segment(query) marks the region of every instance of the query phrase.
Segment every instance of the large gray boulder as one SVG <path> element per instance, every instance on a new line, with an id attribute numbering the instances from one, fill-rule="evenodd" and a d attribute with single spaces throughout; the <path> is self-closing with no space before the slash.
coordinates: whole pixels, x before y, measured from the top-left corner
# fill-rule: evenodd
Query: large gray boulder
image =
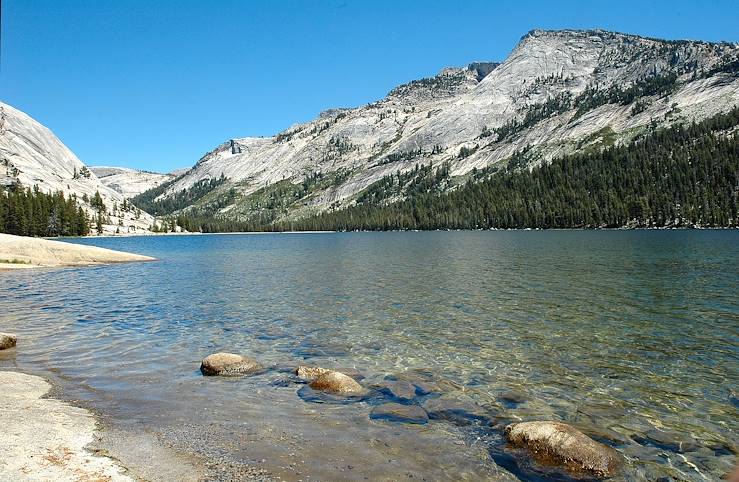
<path id="1" fill-rule="evenodd" d="M 230 353 L 216 353 L 208 356 L 202 360 L 200 369 L 204 376 L 229 376 L 248 375 L 257 373 L 263 371 L 263 366 L 258 362 L 252 358 Z"/>
<path id="2" fill-rule="evenodd" d="M 358 395 L 364 393 L 365 389 L 355 380 L 349 376 L 339 372 L 334 371 L 330 371 L 319 375 L 309 385 L 312 389 L 342 395 Z"/>
<path id="3" fill-rule="evenodd" d="M 603 478 L 615 475 L 618 471 L 623 462 L 622 456 L 615 450 L 590 438 L 575 428 L 564 423 L 549 421 L 536 421 L 511 424 L 505 428 L 505 436 L 512 445 L 527 449 L 535 459 L 560 465 L 570 471 Z"/>
<path id="4" fill-rule="evenodd" d="M 0 333 L 0 350 L 8 349 L 16 346 L 17 341 L 17 337 L 15 334 L 5 333 Z"/>

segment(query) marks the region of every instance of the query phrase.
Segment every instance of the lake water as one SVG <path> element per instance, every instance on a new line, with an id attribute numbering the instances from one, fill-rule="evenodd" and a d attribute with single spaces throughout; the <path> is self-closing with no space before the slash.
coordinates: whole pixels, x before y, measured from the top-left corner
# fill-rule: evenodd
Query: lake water
<path id="1" fill-rule="evenodd" d="M 0 356 L 0 369 L 14 368 L 52 376 L 114 425 L 155 434 L 168 444 L 218 461 L 230 475 L 246 463 L 288 480 L 397 480 L 566 479 L 566 475 L 521 462 L 502 442 L 501 427 L 518 420 L 564 420 L 619 451 L 628 459 L 620 480 L 717 480 L 733 468 L 738 437 L 739 323 L 739 231 L 532 232 L 441 232 L 221 235 L 81 239 L 73 241 L 154 256 L 157 262 L 55 270 L 0 272 L 0 330 L 19 333 L 19 347 Z M 434 420 L 422 426 L 369 419 L 371 408 L 389 398 L 378 393 L 351 403 L 314 395 L 285 370 L 298 364 L 358 368 L 369 387 L 394 377 L 433 379 L 445 396 L 472 401 L 491 417 L 464 421 Z M 259 376 L 235 379 L 202 377 L 198 370 L 201 358 L 218 350 L 249 354 L 271 368 Z M 433 392 L 412 402 L 422 404 L 439 395 Z"/>

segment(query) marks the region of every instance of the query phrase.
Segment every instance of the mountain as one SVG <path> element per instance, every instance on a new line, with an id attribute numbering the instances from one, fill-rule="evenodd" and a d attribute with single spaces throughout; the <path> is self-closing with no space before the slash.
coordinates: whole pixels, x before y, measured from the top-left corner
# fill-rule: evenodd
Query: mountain
<path id="1" fill-rule="evenodd" d="M 453 190 L 480 170 L 507 165 L 514 156 L 520 168 L 530 168 L 563 156 L 628 144 L 655 129 L 708 118 L 739 104 L 739 45 L 696 41 L 667 41 L 604 31 L 533 31 L 526 34 L 503 63 L 474 63 L 465 68 L 446 68 L 434 77 L 413 81 L 393 89 L 384 99 L 358 108 L 326 110 L 313 121 L 293 126 L 272 137 L 248 137 L 231 139 L 206 154 L 188 172 L 136 198 L 139 206 L 157 214 L 246 223 L 256 227 L 305 218 L 324 212 L 340 210 L 367 201 L 367 193 L 392 174 L 409 173 L 419 165 L 445 169 L 445 176 L 432 187 L 439 192 Z M 381 200 L 384 204 L 408 198 L 403 190 Z"/>
<path id="2" fill-rule="evenodd" d="M 103 184 L 89 168 L 47 128 L 24 113 L 4 103 L 0 103 L 0 190 L 19 186 L 25 188 L 37 188 L 44 193 L 64 192 L 65 197 L 75 196 L 77 203 L 93 218 L 98 210 L 93 205 L 94 196 L 99 193 L 105 208 L 102 218 L 102 228 L 105 233 L 126 232 L 146 232 L 154 222 L 154 218 L 147 213 L 128 205 L 128 201 L 124 202 L 124 196 Z"/>
<path id="3" fill-rule="evenodd" d="M 182 174 L 182 172 L 163 174 L 127 168 L 100 166 L 91 166 L 90 169 L 104 185 L 118 192 L 127 198 L 131 198 L 148 190 L 156 187 L 167 181 L 174 179 L 178 175 Z"/>

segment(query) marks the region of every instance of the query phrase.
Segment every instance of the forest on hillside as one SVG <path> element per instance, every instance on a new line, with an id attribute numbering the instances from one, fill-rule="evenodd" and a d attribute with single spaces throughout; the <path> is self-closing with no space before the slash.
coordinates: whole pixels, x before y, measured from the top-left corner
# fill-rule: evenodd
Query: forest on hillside
<path id="1" fill-rule="evenodd" d="M 467 183 L 449 192 L 440 193 L 437 184 L 449 182 L 447 176 L 430 172 L 427 166 L 419 165 L 415 170 L 386 177 L 370 186 L 358 196 L 356 205 L 298 220 L 271 222 L 259 222 L 259 216 L 243 222 L 204 216 L 193 218 L 181 214 L 176 222 L 187 229 L 206 231 L 363 230 L 557 228 L 682 227 L 734 227 L 738 225 L 737 207 L 739 203 L 739 143 L 736 128 L 739 124 L 739 107 L 698 123 L 656 129 L 627 145 L 610 147 L 601 151 L 580 153 L 563 157 L 529 170 L 525 165 L 530 158 L 526 149 L 515 155 L 504 165 L 473 173 Z M 386 201 L 397 193 L 404 193 L 405 199 L 395 202 Z M 424 175 L 422 183 L 412 176 Z"/>
<path id="2" fill-rule="evenodd" d="M 87 214 L 79 204 L 74 196 L 65 197 L 64 193 L 60 192 L 49 194 L 41 192 L 37 187 L 24 189 L 18 186 L 12 186 L 6 189 L 0 189 L 0 232 L 17 235 L 50 237 L 59 236 L 82 236 L 90 233 L 90 220 Z"/>

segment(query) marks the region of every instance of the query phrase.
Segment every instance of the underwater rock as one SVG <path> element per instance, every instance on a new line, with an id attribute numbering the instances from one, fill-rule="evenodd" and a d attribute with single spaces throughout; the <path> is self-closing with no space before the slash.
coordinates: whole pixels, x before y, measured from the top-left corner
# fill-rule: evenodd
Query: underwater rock
<path id="1" fill-rule="evenodd" d="M 412 383 L 405 381 L 384 381 L 377 387 L 380 391 L 401 401 L 407 402 L 413 400 L 417 394 L 417 387 Z"/>
<path id="2" fill-rule="evenodd" d="M 583 472 L 599 477 L 609 477 L 616 474 L 623 462 L 622 456 L 612 448 L 597 442 L 573 427 L 563 423 L 550 421 L 536 421 L 511 424 L 505 428 L 505 435 L 508 441 L 515 446 L 526 448 L 533 457 L 539 461 L 561 465 L 573 472 Z"/>
<path id="3" fill-rule="evenodd" d="M 426 411 L 418 405 L 406 405 L 393 402 L 389 402 L 375 407 L 370 414 L 371 419 L 392 421 L 397 422 L 419 424 L 424 424 L 428 422 L 429 417 Z"/>
<path id="4" fill-rule="evenodd" d="M 698 449 L 699 445 L 692 437 L 675 432 L 664 431 L 657 429 L 647 430 L 643 437 L 635 436 L 633 437 L 635 441 L 643 445 L 651 445 L 678 453 L 690 452 Z"/>
<path id="5" fill-rule="evenodd" d="M 17 341 L 17 337 L 15 334 L 5 333 L 0 333 L 0 350 L 8 349 L 16 346 Z"/>
<path id="6" fill-rule="evenodd" d="M 509 390 L 500 394 L 498 398 L 503 402 L 516 405 L 526 402 L 528 400 L 528 396 L 523 392 L 516 390 Z"/>
<path id="7" fill-rule="evenodd" d="M 423 404 L 423 408 L 427 411 L 431 419 L 440 420 L 446 420 L 459 425 L 468 425 L 472 423 L 476 420 L 488 423 L 492 422 L 493 416 L 485 409 L 466 396 L 448 393 L 428 400 Z"/>
<path id="8" fill-rule="evenodd" d="M 314 380 L 309 385 L 312 389 L 332 393 L 346 395 L 354 395 L 364 393 L 364 388 L 355 380 L 349 376 L 339 372 L 333 371 L 329 371 L 320 375 Z"/>
<path id="9" fill-rule="evenodd" d="M 202 360 L 200 369 L 203 375 L 210 376 L 233 376 L 254 374 L 263 370 L 263 366 L 258 362 L 252 358 L 230 353 L 216 353 L 208 356 Z"/>

